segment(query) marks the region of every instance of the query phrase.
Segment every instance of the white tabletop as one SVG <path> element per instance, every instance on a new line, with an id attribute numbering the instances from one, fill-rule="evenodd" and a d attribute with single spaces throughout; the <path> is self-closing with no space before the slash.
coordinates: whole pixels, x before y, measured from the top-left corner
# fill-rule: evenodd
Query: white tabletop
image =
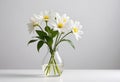
<path id="1" fill-rule="evenodd" d="M 0 70 L 0 82 L 120 82 L 120 70 L 64 70 L 64 71 L 61 77 L 43 77 L 42 72 L 41 70 L 29 70 L 25 69 L 27 70 Z"/>

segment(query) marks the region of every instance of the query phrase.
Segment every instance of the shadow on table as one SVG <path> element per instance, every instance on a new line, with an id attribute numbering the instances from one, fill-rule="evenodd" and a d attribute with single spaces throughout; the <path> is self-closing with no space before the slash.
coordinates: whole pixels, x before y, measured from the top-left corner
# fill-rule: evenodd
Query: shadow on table
<path id="1" fill-rule="evenodd" d="M 21 74 L 9 73 L 10 74 L 6 73 L 8 74 L 0 74 L 0 79 L 10 79 L 8 78 L 12 79 L 10 78 L 15 79 L 19 79 L 17 80 L 21 79 L 25 79 L 28 78 L 26 79 L 30 78 L 28 79 L 32 81 L 29 82 L 34 82 L 35 78 L 34 80 L 35 77 L 37 81 L 42 82 L 63 82 L 62 78 L 60 77 L 46 77 L 42 74 Z M 1 81 L 0 80 L 0 82 L 1 82 Z M 10 80 L 10 82 L 11 82 L 11 81 Z"/>
<path id="2" fill-rule="evenodd" d="M 0 74 L 0 78 L 44 78 L 46 77 L 42 74 L 16 74 L 10 73 L 8 74 Z"/>

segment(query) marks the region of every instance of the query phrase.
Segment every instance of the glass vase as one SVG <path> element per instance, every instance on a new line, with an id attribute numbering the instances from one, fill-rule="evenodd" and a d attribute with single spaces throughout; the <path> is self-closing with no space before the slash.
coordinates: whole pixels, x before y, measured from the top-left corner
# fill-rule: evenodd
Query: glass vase
<path id="1" fill-rule="evenodd" d="M 47 53 L 43 59 L 42 65 L 42 69 L 45 76 L 50 76 L 54 77 L 59 76 L 62 74 L 63 70 L 63 65 L 64 67 L 63 61 L 58 52 L 59 51 L 55 51 L 51 54 L 50 52 Z"/>

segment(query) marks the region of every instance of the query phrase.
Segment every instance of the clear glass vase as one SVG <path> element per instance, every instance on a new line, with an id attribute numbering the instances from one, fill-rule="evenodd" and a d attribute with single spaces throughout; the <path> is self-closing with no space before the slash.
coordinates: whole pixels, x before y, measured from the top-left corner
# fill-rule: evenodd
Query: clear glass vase
<path id="1" fill-rule="evenodd" d="M 50 52 L 47 53 L 43 59 L 42 65 L 42 69 L 45 76 L 50 76 L 54 77 L 59 76 L 62 74 L 63 70 L 63 65 L 64 67 L 63 61 L 58 52 L 59 51 L 54 51 L 52 55 Z"/>

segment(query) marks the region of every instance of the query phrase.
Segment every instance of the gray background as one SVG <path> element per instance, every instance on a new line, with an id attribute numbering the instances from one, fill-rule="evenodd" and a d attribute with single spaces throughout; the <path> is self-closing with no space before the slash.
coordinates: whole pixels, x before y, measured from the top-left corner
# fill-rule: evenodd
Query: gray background
<path id="1" fill-rule="evenodd" d="M 83 29 L 84 33 L 83 37 L 80 41 L 76 41 L 74 37 L 72 36 L 68 37 L 72 39 L 76 47 L 75 51 L 68 45 L 70 44 L 64 43 L 60 48 L 60 53 L 63 59 L 64 59 L 65 67 L 67 69 L 119 69 L 120 67 L 120 0 L 0 0 L 0 68 L 3 69 L 15 69 L 13 68 L 22 69 L 33 69 L 31 68 L 40 69 L 41 67 L 41 62 L 43 58 L 46 53 L 46 46 L 44 46 L 41 50 L 39 54 L 36 49 L 36 44 L 32 44 L 29 46 L 27 46 L 27 42 L 31 39 L 31 36 L 33 36 L 28 33 L 27 25 L 25 25 L 29 22 L 29 18 L 34 14 L 38 14 L 41 11 L 46 10 L 50 10 L 57 11 L 62 14 L 67 13 L 72 19 L 80 21 L 81 23 L 84 27 Z"/>

